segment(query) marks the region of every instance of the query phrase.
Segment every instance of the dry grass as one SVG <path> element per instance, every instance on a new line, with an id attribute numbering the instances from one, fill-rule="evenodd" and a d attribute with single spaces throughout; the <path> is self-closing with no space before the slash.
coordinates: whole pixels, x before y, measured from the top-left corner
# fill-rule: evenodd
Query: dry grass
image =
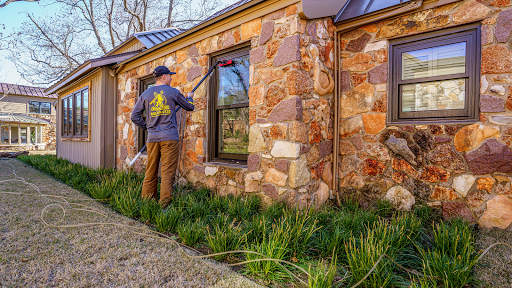
<path id="1" fill-rule="evenodd" d="M 146 287 L 258 287 L 258 285 L 239 275 L 223 264 L 210 260 L 192 260 L 183 255 L 176 245 L 157 239 L 137 235 L 128 229 L 121 229 L 110 226 L 101 226 L 77 228 L 54 228 L 46 226 L 41 222 L 41 211 L 45 206 L 57 202 L 46 198 L 0 194 L 0 287 L 33 287 L 37 286 L 92 287 L 118 286 L 127 287 L 137 286 Z M 0 161 L 0 180 L 13 179 L 12 168 L 6 162 L 13 164 L 18 175 L 40 187 L 42 193 L 84 199 L 91 199 L 79 192 L 16 160 Z M 87 212 L 68 210 L 68 215 L 60 224 L 73 224 L 93 222 L 112 222 L 126 224 L 137 227 L 146 227 L 138 222 L 118 214 L 96 201 L 75 201 L 95 208 L 106 213 L 107 217 Z M 26 184 L 14 182 L 0 183 L 0 192 L 38 193 Z M 59 209 L 52 209 L 52 217 L 48 217 L 49 221 L 56 221 L 61 213 Z"/>
<path id="2" fill-rule="evenodd" d="M 497 287 L 503 288 L 508 287 L 512 287 L 512 249 L 502 245 L 501 246 L 493 247 L 481 260 L 478 267 L 474 271 L 476 277 L 480 282 L 479 288 L 480 287 L 492 288 Z M 508 231 L 499 229 L 493 229 L 491 230 L 483 228 L 476 233 L 476 246 L 477 250 L 483 250 L 497 242 L 503 242 L 512 244 L 512 231 Z"/>

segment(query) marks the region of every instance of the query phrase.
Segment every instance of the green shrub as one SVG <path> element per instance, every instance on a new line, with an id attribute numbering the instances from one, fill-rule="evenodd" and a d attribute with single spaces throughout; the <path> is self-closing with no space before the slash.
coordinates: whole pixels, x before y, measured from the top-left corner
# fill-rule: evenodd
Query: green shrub
<path id="1" fill-rule="evenodd" d="M 199 219 L 194 222 L 190 221 L 186 221 L 186 222 L 178 226 L 177 231 L 181 239 L 183 244 L 193 247 L 204 239 L 204 226 L 203 222 Z"/>
<path id="2" fill-rule="evenodd" d="M 208 227 L 207 229 L 206 238 L 208 245 L 213 251 L 215 253 L 219 253 L 229 251 L 238 250 L 241 246 L 245 239 L 245 235 L 242 234 L 242 229 L 240 224 L 235 224 L 234 220 L 230 223 L 225 223 L 222 225 L 217 224 L 213 226 L 212 233 Z M 229 255 L 221 255 L 216 257 L 216 259 L 224 259 Z M 228 222 L 228 216 L 225 216 L 225 221 Z"/>
<path id="3" fill-rule="evenodd" d="M 174 232 L 182 216 L 181 211 L 174 207 L 165 210 L 161 210 L 156 214 L 155 219 L 155 225 L 158 231 L 161 232 Z"/>

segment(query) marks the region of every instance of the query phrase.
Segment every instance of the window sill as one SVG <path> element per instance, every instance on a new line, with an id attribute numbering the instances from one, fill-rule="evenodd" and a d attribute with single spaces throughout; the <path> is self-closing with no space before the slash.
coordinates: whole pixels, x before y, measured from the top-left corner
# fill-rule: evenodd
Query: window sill
<path id="1" fill-rule="evenodd" d="M 90 139 L 87 137 L 61 137 L 62 142 L 63 141 L 76 142 L 90 142 Z"/>
<path id="2" fill-rule="evenodd" d="M 225 161 L 219 160 L 215 160 L 211 162 L 204 162 L 203 165 L 208 166 L 216 166 L 226 168 L 241 170 L 243 169 L 247 169 L 247 165 L 246 161 L 235 161 L 240 163 L 233 163 L 233 161 Z"/>
<path id="3" fill-rule="evenodd" d="M 410 120 L 400 121 L 386 122 L 386 125 L 433 125 L 454 124 L 466 124 L 479 122 L 479 120 L 477 119 L 469 119 L 465 120 L 459 119 L 460 120 L 455 119 L 451 120 L 445 119 L 447 120 Z"/>

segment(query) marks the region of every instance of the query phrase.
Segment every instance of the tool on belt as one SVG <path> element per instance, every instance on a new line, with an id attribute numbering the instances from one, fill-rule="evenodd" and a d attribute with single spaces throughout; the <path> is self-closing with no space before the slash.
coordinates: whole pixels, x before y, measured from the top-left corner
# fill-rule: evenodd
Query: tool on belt
<path id="1" fill-rule="evenodd" d="M 217 67 L 217 66 L 221 67 L 225 67 L 233 65 L 236 65 L 234 61 L 232 60 L 222 60 L 217 62 L 212 66 L 211 66 L 206 74 L 193 89 L 191 92 L 195 92 L 195 91 L 210 75 Z M 129 164 L 131 167 L 146 148 L 146 143 L 142 148 L 136 155 Z M 185 129 L 181 122 L 182 116 L 180 115 L 179 129 L 182 130 L 182 138 L 181 138 L 183 141 L 184 133 Z M 178 106 L 175 111 L 175 115 L 181 108 L 181 106 Z M 180 145 L 179 152 L 179 156 L 181 159 L 181 147 Z M 184 123 L 186 119 L 186 110 L 185 113 L 185 117 L 183 121 Z M 189 101 L 189 103 L 194 104 L 194 103 Z M 180 160 L 179 158 L 178 162 L 178 164 Z"/>

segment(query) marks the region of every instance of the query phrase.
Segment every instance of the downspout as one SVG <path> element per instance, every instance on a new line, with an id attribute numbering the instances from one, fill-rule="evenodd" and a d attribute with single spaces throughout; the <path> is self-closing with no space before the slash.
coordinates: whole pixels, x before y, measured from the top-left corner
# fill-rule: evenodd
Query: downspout
<path id="1" fill-rule="evenodd" d="M 333 153 L 333 163 L 332 168 L 334 171 L 333 175 L 334 175 L 332 182 L 333 192 L 335 195 L 338 205 L 341 206 L 341 203 L 339 195 L 338 181 L 339 166 L 338 168 L 339 148 L 339 112 L 338 93 L 341 81 L 341 74 L 338 70 L 339 65 L 338 60 L 339 60 L 338 43 L 338 33 L 339 32 L 335 31 L 334 36 L 334 48 L 335 53 L 334 66 L 334 77 L 335 81 L 334 98 L 334 107 L 335 109 L 334 114 L 334 118 Z"/>

